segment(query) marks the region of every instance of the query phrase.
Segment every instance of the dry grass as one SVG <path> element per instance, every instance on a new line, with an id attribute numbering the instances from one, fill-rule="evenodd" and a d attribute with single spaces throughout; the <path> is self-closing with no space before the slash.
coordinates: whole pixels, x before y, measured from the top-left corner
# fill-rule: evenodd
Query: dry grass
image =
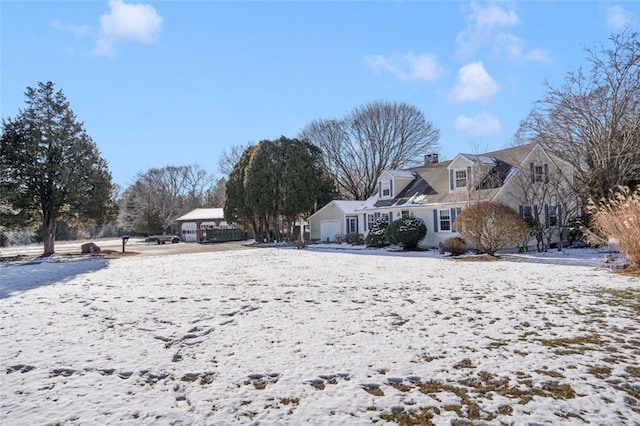
<path id="1" fill-rule="evenodd" d="M 631 288 L 620 289 L 602 289 L 597 293 L 600 298 L 600 303 L 612 306 L 622 306 L 631 309 L 636 316 L 640 316 L 640 288 Z"/>
<path id="2" fill-rule="evenodd" d="M 640 273 L 640 187 L 633 191 L 626 187 L 619 187 L 613 198 L 601 201 L 598 207 L 592 200 L 588 208 L 593 215 L 591 222 L 592 229 L 585 230 L 585 235 L 592 244 L 611 244 L 618 248 L 625 256 L 628 261 L 627 272 Z"/>
<path id="3" fill-rule="evenodd" d="M 431 426 L 436 424 L 431 421 L 433 417 L 436 409 L 438 415 L 440 411 L 436 408 L 429 407 L 420 408 L 411 410 L 405 410 L 398 412 L 393 412 L 381 414 L 380 417 L 383 420 L 401 425 L 411 426 L 418 425 Z"/>

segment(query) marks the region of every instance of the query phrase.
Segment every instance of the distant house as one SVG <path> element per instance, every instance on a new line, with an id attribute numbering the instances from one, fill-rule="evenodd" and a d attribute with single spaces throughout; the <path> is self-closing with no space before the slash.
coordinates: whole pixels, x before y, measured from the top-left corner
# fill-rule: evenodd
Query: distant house
<path id="1" fill-rule="evenodd" d="M 365 201 L 332 201 L 312 215 L 309 219 L 312 240 L 335 241 L 337 236 L 353 232 L 366 236 L 374 221 L 381 219 L 391 222 L 401 217 L 417 217 L 423 219 L 427 227 L 427 236 L 419 243 L 423 247 L 436 247 L 448 238 L 457 235 L 453 225 L 455 219 L 465 207 L 482 200 L 503 202 L 511 207 L 522 216 L 537 220 L 551 243 L 558 243 L 563 234 L 561 227 L 578 212 L 579 202 L 573 187 L 573 170 L 572 166 L 549 153 L 540 144 L 535 143 L 482 154 L 459 154 L 451 161 L 439 162 L 436 154 L 426 156 L 424 166 L 404 170 L 383 170 L 377 181 L 377 192 Z M 524 244 L 535 245 L 535 238 Z"/>
<path id="2" fill-rule="evenodd" d="M 198 208 L 176 219 L 179 229 L 179 234 L 184 242 L 193 242 L 200 241 L 198 236 L 200 231 L 208 229 L 224 229 L 235 228 L 231 226 L 224 220 L 223 208 Z"/>

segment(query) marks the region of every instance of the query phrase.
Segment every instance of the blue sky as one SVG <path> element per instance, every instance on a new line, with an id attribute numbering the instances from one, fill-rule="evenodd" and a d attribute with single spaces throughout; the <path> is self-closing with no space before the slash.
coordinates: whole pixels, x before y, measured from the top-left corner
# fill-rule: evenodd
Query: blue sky
<path id="1" fill-rule="evenodd" d="M 323 118 L 340 118 L 353 109 L 373 101 L 405 102 L 418 108 L 441 132 L 441 159 L 451 159 L 458 153 L 499 149 L 508 146 L 519 124 L 545 92 L 545 81 L 556 87 L 562 84 L 568 73 L 585 64 L 585 49 L 628 27 L 636 32 L 640 27 L 640 1 L 474 1 L 145 1 L 57 1 L 3 0 L 0 4 L 0 105 L 2 118 L 14 117 L 24 105 L 26 87 L 50 80 L 63 90 L 76 114 L 108 162 L 115 183 L 125 187 L 134 182 L 136 174 L 156 166 L 197 164 L 217 176 L 218 155 L 228 147 L 282 136 L 294 137 L 311 121 Z"/>

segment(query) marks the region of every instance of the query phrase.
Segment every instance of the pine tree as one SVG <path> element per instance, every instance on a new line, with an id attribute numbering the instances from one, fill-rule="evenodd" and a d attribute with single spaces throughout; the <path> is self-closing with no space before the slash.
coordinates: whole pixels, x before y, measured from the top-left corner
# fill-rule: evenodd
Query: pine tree
<path id="1" fill-rule="evenodd" d="M 0 186 L 3 202 L 7 207 L 0 212 L 1 223 L 11 226 L 25 226 L 40 220 L 43 233 L 45 256 L 53 254 L 57 220 L 76 221 L 89 221 L 99 225 L 116 217 L 117 206 L 113 198 L 115 189 L 105 160 L 101 157 L 96 145 L 86 132 L 82 123 L 78 121 L 62 91 L 55 92 L 53 82 L 39 83 L 37 88 L 28 87 L 26 93 L 26 109 L 19 111 L 16 117 L 2 120 L 2 137 L 0 143 Z"/>

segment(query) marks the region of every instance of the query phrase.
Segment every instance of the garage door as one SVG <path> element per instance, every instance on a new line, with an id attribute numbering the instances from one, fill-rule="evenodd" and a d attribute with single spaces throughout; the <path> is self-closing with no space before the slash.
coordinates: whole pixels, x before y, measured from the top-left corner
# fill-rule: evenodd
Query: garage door
<path id="1" fill-rule="evenodd" d="M 339 220 L 325 220 L 321 222 L 321 242 L 332 241 L 336 241 L 336 235 L 341 234 L 341 228 Z"/>
<path id="2" fill-rule="evenodd" d="M 196 224 L 192 222 L 187 222 L 182 224 L 182 231 L 183 237 L 185 242 L 196 242 L 197 239 Z"/>

